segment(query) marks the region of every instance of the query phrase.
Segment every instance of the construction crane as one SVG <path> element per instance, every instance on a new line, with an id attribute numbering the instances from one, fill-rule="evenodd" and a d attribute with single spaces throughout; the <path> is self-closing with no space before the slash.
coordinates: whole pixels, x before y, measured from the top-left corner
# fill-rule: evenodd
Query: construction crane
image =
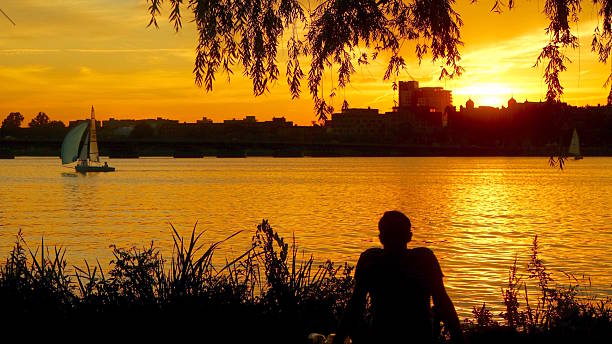
<path id="1" fill-rule="evenodd" d="M 16 23 L 3 11 L 0 7 L 0 11 L 15 27 L 16 25 Z"/>

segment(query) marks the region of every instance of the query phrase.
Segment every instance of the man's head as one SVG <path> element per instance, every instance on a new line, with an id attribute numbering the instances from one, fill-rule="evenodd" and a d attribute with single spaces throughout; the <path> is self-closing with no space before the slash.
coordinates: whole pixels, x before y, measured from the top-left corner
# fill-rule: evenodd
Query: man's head
<path id="1" fill-rule="evenodd" d="M 389 211 L 384 213 L 380 220 L 378 225 L 379 231 L 379 238 L 384 247 L 388 249 L 405 248 L 407 244 L 412 238 L 411 223 L 408 217 L 399 211 Z"/>

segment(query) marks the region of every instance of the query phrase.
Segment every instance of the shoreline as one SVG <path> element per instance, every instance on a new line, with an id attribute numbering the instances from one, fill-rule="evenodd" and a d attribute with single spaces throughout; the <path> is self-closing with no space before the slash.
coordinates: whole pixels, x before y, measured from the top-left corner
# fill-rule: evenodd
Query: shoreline
<path id="1" fill-rule="evenodd" d="M 192 158 L 212 157 L 227 158 L 264 157 L 287 158 L 314 157 L 547 157 L 558 155 L 558 147 L 549 146 L 531 147 L 500 147 L 465 145 L 440 145 L 436 144 L 424 145 L 367 144 L 349 143 L 293 144 L 278 142 L 201 142 L 179 141 L 174 142 L 154 141 L 110 141 L 100 143 L 100 155 L 115 159 L 130 159 L 142 157 L 159 157 Z M 38 141 L 0 140 L 1 149 L 0 154 L 0 159 L 29 156 L 51 157 L 60 155 L 61 147 L 61 141 Z M 582 147 L 582 155 L 586 157 L 612 157 L 612 147 L 602 146 L 587 147 Z"/>

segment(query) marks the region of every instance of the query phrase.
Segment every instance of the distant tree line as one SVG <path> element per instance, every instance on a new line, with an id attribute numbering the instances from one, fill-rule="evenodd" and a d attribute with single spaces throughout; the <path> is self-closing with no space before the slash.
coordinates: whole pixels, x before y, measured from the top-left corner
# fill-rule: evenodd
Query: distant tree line
<path id="1" fill-rule="evenodd" d="M 29 123 L 30 133 L 37 134 L 41 134 L 45 133 L 56 136 L 52 134 L 64 133 L 66 126 L 62 121 L 56 120 L 51 120 L 45 112 L 39 112 Z M 22 130 L 21 126 L 24 120 L 23 115 L 19 112 L 11 112 L 2 122 L 0 129 L 0 136 L 5 137 L 19 135 Z"/>
<path id="2" fill-rule="evenodd" d="M 55 120 L 52 121 L 47 114 L 43 112 L 39 112 L 37 116 L 36 116 L 29 122 L 28 126 L 31 128 L 54 128 L 56 127 L 61 128 L 65 128 L 65 124 L 61 121 Z"/>

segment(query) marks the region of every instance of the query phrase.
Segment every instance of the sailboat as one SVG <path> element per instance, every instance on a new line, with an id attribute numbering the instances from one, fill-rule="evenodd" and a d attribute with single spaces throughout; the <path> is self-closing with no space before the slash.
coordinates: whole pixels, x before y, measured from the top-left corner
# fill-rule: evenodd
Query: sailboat
<path id="1" fill-rule="evenodd" d="M 574 156 L 574 159 L 577 160 L 583 159 L 583 157 L 580 152 L 580 147 L 578 134 L 576 129 L 574 129 L 571 141 L 569 148 L 568 153 L 570 156 Z"/>
<path id="2" fill-rule="evenodd" d="M 90 121 L 85 121 L 80 123 L 70 130 L 64 139 L 61 150 L 61 157 L 63 165 L 71 164 L 77 162 L 75 166 L 75 170 L 82 173 L 91 172 L 110 172 L 115 171 L 115 167 L 110 167 L 106 162 L 102 164 L 99 158 L 99 153 L 97 143 L 95 115 L 94 107 L 92 105 L 91 112 L 91 116 Z"/>

